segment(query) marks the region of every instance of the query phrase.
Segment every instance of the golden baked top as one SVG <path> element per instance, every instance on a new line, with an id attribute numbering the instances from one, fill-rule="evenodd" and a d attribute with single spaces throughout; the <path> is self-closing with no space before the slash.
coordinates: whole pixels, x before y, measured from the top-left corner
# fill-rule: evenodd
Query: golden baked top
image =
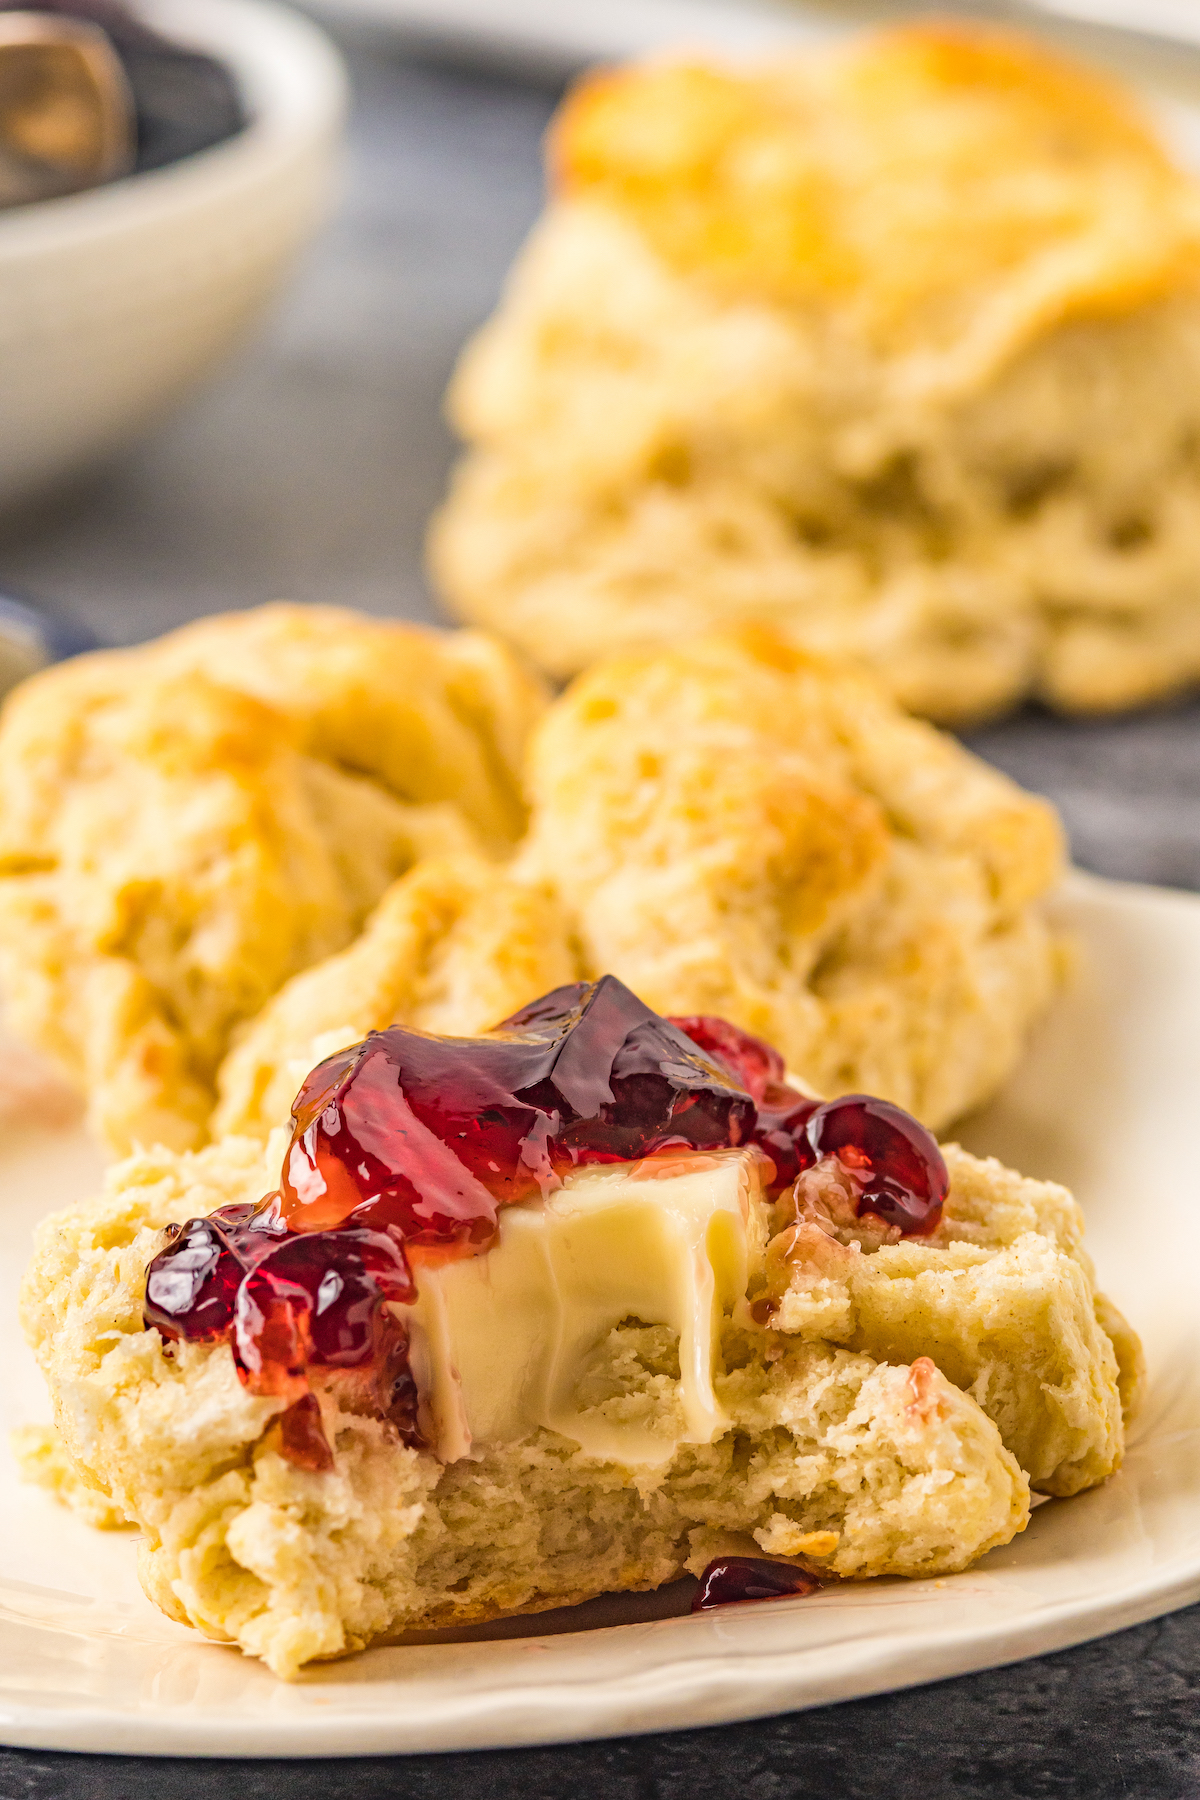
<path id="1" fill-rule="evenodd" d="M 1014 33 L 938 21 L 888 30 L 744 70 L 693 63 L 649 63 L 591 77 L 578 87 L 557 119 L 550 150 L 558 187 L 568 197 L 595 200 L 631 218 L 666 262 L 735 296 L 835 310 L 884 351 L 944 350 L 967 334 L 980 347 L 998 334 L 1009 347 L 1066 318 L 1130 309 L 1195 276 L 1200 216 L 1197 185 L 1173 166 L 1146 119 L 1118 86 Z"/>
<path id="2" fill-rule="evenodd" d="M 1039 900 L 1061 871 L 1061 836 L 1053 810 L 928 726 L 905 716 L 868 676 L 799 651 L 762 629 L 694 638 L 681 650 L 613 658 L 584 675 L 549 708 L 529 748 L 530 832 L 506 870 L 469 857 L 431 857 L 399 879 L 349 948 L 289 980 L 240 1035 L 219 1072 L 215 1131 L 264 1135 L 283 1120 L 304 1071 L 326 1053 L 396 1021 L 425 1030 L 472 1035 L 557 983 L 614 973 L 662 1013 L 718 1013 L 778 1044 L 795 1073 L 821 1091 L 881 1092 L 938 1125 L 976 1105 L 1002 1082 L 1050 988 L 1054 955 Z"/>
<path id="3" fill-rule="evenodd" d="M 521 662 L 485 633 L 436 631 L 406 622 L 375 619 L 343 608 L 274 604 L 244 612 L 209 616 L 136 651 L 121 654 L 136 686 L 151 664 L 159 677 L 197 673 L 264 703 L 292 724 L 297 749 L 348 773 L 366 776 L 406 803 L 453 802 L 491 849 L 504 850 L 519 836 L 525 824 L 519 772 L 528 730 L 545 703 L 544 689 Z M 74 671 L 98 666 L 94 658 L 43 677 L 34 692 L 70 692 Z"/>
<path id="4" fill-rule="evenodd" d="M 551 883 L 574 915 L 588 970 L 614 972 L 660 1012 L 721 1014 L 777 1044 L 793 1070 L 822 1092 L 883 1092 L 927 1120 L 948 1121 L 1001 1082 L 1048 980 L 1045 927 L 1033 903 L 1058 879 L 1062 836 L 1053 810 L 925 724 L 905 716 L 871 678 L 795 648 L 763 628 L 699 637 L 680 649 L 615 657 L 582 675 L 549 711 L 533 738 L 529 760 L 531 829 L 517 867 Z"/>

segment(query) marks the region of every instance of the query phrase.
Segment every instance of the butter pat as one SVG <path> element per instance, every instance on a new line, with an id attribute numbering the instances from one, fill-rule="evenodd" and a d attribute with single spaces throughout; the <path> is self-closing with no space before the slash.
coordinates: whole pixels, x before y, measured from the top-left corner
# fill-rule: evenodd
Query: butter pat
<path id="1" fill-rule="evenodd" d="M 761 1155 L 752 1149 L 719 1151 L 578 1170 L 548 1200 L 504 1209 L 495 1245 L 478 1256 L 417 1269 L 419 1296 L 414 1305 L 395 1309 L 409 1322 L 413 1370 L 421 1390 L 425 1433 L 443 1461 L 453 1461 L 495 1444 L 517 1442 L 544 1426 L 574 1440 L 590 1455 L 632 1466 L 665 1462 L 681 1443 L 710 1443 L 728 1423 L 713 1389 L 722 1320 L 743 1297 L 764 1239 Z M 681 1428 L 673 1434 L 580 1411 L 577 1387 L 588 1360 L 613 1328 L 629 1318 L 671 1328 L 679 1337 Z"/>

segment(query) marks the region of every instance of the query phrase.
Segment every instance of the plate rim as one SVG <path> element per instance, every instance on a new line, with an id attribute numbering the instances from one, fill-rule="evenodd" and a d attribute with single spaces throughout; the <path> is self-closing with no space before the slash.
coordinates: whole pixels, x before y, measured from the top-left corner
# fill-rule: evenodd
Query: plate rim
<path id="1" fill-rule="evenodd" d="M 897 1673 L 911 1656 L 911 1642 L 902 1635 L 880 1641 L 887 1647 L 857 1659 L 852 1688 L 843 1677 L 829 1682 L 829 1692 L 811 1691 L 802 1699 L 788 1698 L 787 1664 L 818 1652 L 745 1652 L 712 1658 L 673 1657 L 652 1670 L 639 1669 L 598 1681 L 589 1677 L 546 1685 L 535 1707 L 533 1684 L 498 1685 L 438 1712 L 435 1730 L 380 1713 L 251 1722 L 200 1718 L 184 1709 L 115 1714 L 98 1706 L 57 1709 L 0 1701 L 0 1741 L 11 1748 L 183 1758 L 310 1761 L 355 1756 L 450 1754 L 621 1738 L 739 1723 L 905 1690 L 1053 1654 L 1152 1620 L 1200 1600 L 1200 1554 L 1191 1569 L 1152 1586 L 1139 1582 L 1084 1609 L 1067 1601 L 1044 1611 L 981 1631 L 948 1633 L 920 1646 L 925 1662 L 920 1673 Z M 597 1694 L 609 1697 L 603 1720 L 562 1722 L 564 1690 L 569 1700 L 582 1691 L 595 1711 Z M 193 1648 L 230 1657 L 241 1654 L 235 1646 L 198 1642 Z M 748 1707 L 738 1695 L 756 1683 L 760 1699 Z M 613 1719 L 629 1688 L 632 1716 Z M 493 1729 L 489 1721 L 507 1715 L 507 1729 Z M 540 1723 L 525 1721 L 535 1711 Z"/>

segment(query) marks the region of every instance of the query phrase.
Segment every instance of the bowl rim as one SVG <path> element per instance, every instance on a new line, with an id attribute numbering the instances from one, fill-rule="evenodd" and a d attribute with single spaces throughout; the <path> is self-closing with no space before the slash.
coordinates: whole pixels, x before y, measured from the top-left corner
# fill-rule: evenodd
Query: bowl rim
<path id="1" fill-rule="evenodd" d="M 50 199 L 0 213 L 0 263 L 147 224 L 161 217 L 176 218 L 189 203 L 211 204 L 226 189 L 231 202 L 237 190 L 270 176 L 275 169 L 333 141 L 348 108 L 349 84 L 343 60 L 330 38 L 310 19 L 272 0 L 139 0 L 138 10 L 150 22 L 185 45 L 216 55 L 233 69 L 250 113 L 246 126 L 233 137 L 157 169 L 140 172 L 85 192 Z"/>

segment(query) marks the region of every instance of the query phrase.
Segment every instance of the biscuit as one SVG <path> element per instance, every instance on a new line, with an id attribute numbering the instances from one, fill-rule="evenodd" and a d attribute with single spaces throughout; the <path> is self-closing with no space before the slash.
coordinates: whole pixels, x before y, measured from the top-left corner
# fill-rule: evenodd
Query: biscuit
<path id="1" fill-rule="evenodd" d="M 250 1024 L 219 1070 L 219 1102 L 213 1121 L 214 1135 L 266 1136 L 285 1121 L 303 1077 L 326 1055 L 394 1022 L 449 1035 L 472 1036 L 482 1032 L 540 994 L 577 979 L 576 957 L 566 916 L 549 887 L 518 880 L 478 857 L 460 856 L 423 861 L 388 890 L 360 936 L 343 951 L 290 980 Z"/>
<path id="2" fill-rule="evenodd" d="M 49 1383 L 71 1476 L 40 1439 L 42 1477 L 106 1523 L 128 1518 L 145 1532 L 140 1569 L 147 1592 L 171 1616 L 260 1657 L 286 1677 L 310 1659 L 352 1651 L 384 1632 L 454 1624 L 574 1602 L 606 1590 L 652 1588 L 734 1546 L 788 1556 L 837 1578 L 951 1573 L 1024 1528 L 1029 1510 L 1029 1455 L 1041 1491 L 1066 1494 L 1094 1484 L 1120 1464 L 1123 1440 L 1117 1357 L 1097 1313 L 1120 1317 L 1094 1293 L 1078 1209 L 1067 1193 L 950 1149 L 951 1193 L 935 1238 L 874 1248 L 823 1236 L 830 1274 L 791 1242 L 763 1267 L 776 1295 L 765 1326 L 727 1316 L 715 1388 L 729 1423 L 708 1443 L 680 1444 L 667 1464 L 639 1472 L 608 1462 L 549 1429 L 444 1465 L 324 1390 L 320 1402 L 335 1464 L 326 1474 L 302 1470 L 281 1456 L 275 1420 L 286 1400 L 252 1395 L 239 1383 L 228 1345 L 174 1343 L 170 1357 L 142 1319 L 144 1271 L 166 1224 L 258 1196 L 272 1181 L 281 1145 L 230 1137 L 199 1153 L 141 1153 L 109 1173 L 106 1194 L 44 1222 L 23 1291 L 23 1323 Z M 678 1404 L 678 1346 L 667 1327 L 629 1320 L 600 1339 L 580 1380 L 579 1413 L 634 1407 L 658 1419 Z M 1136 1341 L 1121 1321 L 1128 1375 L 1136 1377 Z"/>
<path id="3" fill-rule="evenodd" d="M 872 681 L 752 630 L 702 639 L 678 650 L 613 658 L 580 677 L 542 720 L 529 753 L 530 831 L 516 870 L 552 885 L 576 922 L 585 975 L 613 972 L 660 1013 L 718 1013 L 778 1046 L 794 1073 L 822 1094 L 861 1090 L 889 1097 L 937 1129 L 992 1093 L 1013 1066 L 1028 1028 L 1052 990 L 1055 950 L 1039 901 L 1061 874 L 1061 834 L 1053 811 L 925 724 L 905 717 Z"/>
<path id="4" fill-rule="evenodd" d="M 551 134 L 552 197 L 494 317 L 464 355 L 449 400 L 469 449 L 429 541 L 433 574 L 454 612 L 503 633 L 557 677 L 619 649 L 681 643 L 698 630 L 748 621 L 769 622 L 808 646 L 868 662 L 908 708 L 949 723 L 980 719 L 1035 695 L 1068 712 L 1120 709 L 1193 684 L 1200 675 L 1200 188 L 1174 166 L 1131 100 L 1105 79 L 1013 34 L 963 23 L 916 24 L 781 57 L 758 69 L 656 62 L 590 78 L 567 101 Z"/>
<path id="5" fill-rule="evenodd" d="M 14 1026 L 68 1068 L 88 1091 L 90 1123 L 115 1150 L 157 1142 L 178 1146 L 202 1141 L 214 1100 L 214 1075 L 239 1023 L 257 1013 L 286 979 L 349 943 L 392 879 L 427 854 L 508 850 L 524 825 L 518 774 L 526 732 L 544 704 L 541 690 L 497 643 L 475 634 L 446 635 L 330 609 L 277 606 L 207 620 L 145 647 L 82 657 L 33 678 L 7 700 L 0 731 L 0 971 Z"/>
<path id="6" fill-rule="evenodd" d="M 436 777 L 417 763 L 438 798 L 423 800 L 416 778 L 395 798 L 407 701 L 381 650 L 408 632 L 336 615 L 350 649 L 321 660 L 320 624 L 286 609 L 233 622 L 259 644 L 260 667 L 238 662 L 248 691 L 214 680 L 228 622 L 206 622 L 147 650 L 85 660 L 37 680 L 13 700 L 0 730 L 0 944 L 18 1025 L 83 1078 L 93 1121 L 111 1144 L 197 1145 L 214 1130 L 263 1135 L 280 1122 L 312 1054 L 399 1020 L 442 1032 L 477 1032 L 558 983 L 613 973 L 669 1013 L 718 1012 L 779 1044 L 796 1074 L 821 1092 L 880 1092 L 939 1127 L 989 1096 L 1008 1074 L 1053 982 L 1056 952 L 1040 903 L 1061 872 L 1061 836 L 1052 811 L 924 724 L 906 718 L 872 680 L 754 628 L 600 665 L 554 702 L 521 757 L 541 701 L 496 646 L 411 632 L 422 652 L 491 669 L 500 725 L 483 743 L 462 731 L 454 748 L 460 767 Z M 499 845 L 523 778 L 533 807 L 528 832 L 505 868 L 485 858 L 485 839 Z M 507 768 L 508 802 L 483 805 L 480 785 Z M 421 702 L 431 713 L 438 692 L 422 668 Z M 335 736 L 362 722 L 363 746 Z M 362 694 L 378 670 L 386 692 Z"/>
<path id="7" fill-rule="evenodd" d="M 991 1095 L 1009 1072 L 1054 983 L 1056 948 L 1039 902 L 1061 875 L 1061 835 L 1053 811 L 922 722 L 906 718 L 870 679 L 753 629 L 696 640 L 685 650 L 616 658 L 594 668 L 554 702 L 533 736 L 527 761 L 530 830 L 504 875 L 468 858 L 436 859 L 402 877 L 349 949 L 288 983 L 245 1032 L 220 1071 L 216 1131 L 263 1135 L 281 1122 L 306 1067 L 321 1054 L 394 1022 L 471 1035 L 557 983 L 613 973 L 666 1014 L 717 1013 L 779 1045 L 795 1075 L 823 1094 L 860 1090 L 884 1095 L 939 1128 Z"/>

